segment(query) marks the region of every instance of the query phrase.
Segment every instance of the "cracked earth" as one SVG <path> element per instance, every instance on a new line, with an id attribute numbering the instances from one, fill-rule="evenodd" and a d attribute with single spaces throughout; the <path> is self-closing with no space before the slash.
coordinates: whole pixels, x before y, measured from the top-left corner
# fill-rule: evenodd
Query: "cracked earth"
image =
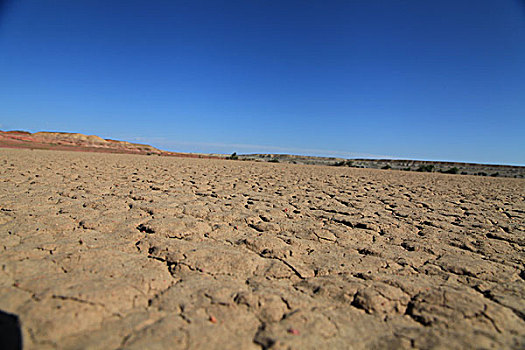
<path id="1" fill-rule="evenodd" d="M 203 348 L 262 349 L 509 348 L 525 348 L 525 180 L 363 169 L 143 156 L 0 149 L 0 310 L 19 316 L 24 345 L 28 349 L 198 349 Z"/>

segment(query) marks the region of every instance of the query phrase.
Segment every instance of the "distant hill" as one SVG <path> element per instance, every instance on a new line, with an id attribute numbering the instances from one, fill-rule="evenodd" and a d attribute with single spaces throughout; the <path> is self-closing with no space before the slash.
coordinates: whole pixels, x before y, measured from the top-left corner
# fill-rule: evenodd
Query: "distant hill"
<path id="1" fill-rule="evenodd" d="M 0 131 L 0 147 L 17 148 L 42 149 L 53 150 L 84 151 L 112 153 L 139 154 L 149 155 L 170 156 L 204 158 L 217 158 L 207 155 L 171 152 L 161 150 L 149 145 L 106 139 L 93 135 L 86 135 L 78 133 L 54 132 L 41 132 L 31 133 L 24 131 Z"/>
<path id="2" fill-rule="evenodd" d="M 238 155 L 238 159 L 243 160 L 283 163 L 318 165 L 326 165 L 359 168 L 367 168 L 389 170 L 418 171 L 421 172 L 436 172 L 452 174 L 473 175 L 501 177 L 525 178 L 525 166 L 496 165 L 469 163 L 432 161 L 387 159 L 349 159 L 330 157 L 324 157 L 306 156 L 282 154 L 248 154 L 246 155 Z"/>

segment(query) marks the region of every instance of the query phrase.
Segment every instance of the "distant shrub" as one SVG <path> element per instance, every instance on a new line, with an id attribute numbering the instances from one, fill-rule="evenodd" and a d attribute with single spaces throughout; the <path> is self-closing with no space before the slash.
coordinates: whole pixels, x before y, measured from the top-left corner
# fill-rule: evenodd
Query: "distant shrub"
<path id="1" fill-rule="evenodd" d="M 492 177 L 498 177 L 499 176 L 499 172 L 496 172 L 490 175 Z"/>
<path id="2" fill-rule="evenodd" d="M 274 158 L 270 160 L 267 162 L 275 163 L 279 163 L 279 160 L 276 158 Z"/>
<path id="3" fill-rule="evenodd" d="M 458 174 L 459 170 L 457 167 L 454 167 L 447 170 L 441 172 L 443 173 L 448 174 Z"/>
<path id="4" fill-rule="evenodd" d="M 461 175 L 468 175 L 468 173 L 464 171 L 463 172 L 462 170 Z"/>
<path id="5" fill-rule="evenodd" d="M 430 164 L 426 165 L 423 165 L 419 167 L 416 171 L 421 172 L 433 172 L 434 168 L 434 165 Z"/>
<path id="6" fill-rule="evenodd" d="M 391 166 L 388 164 L 384 166 L 380 169 L 382 169 L 386 170 L 391 169 Z"/>
<path id="7" fill-rule="evenodd" d="M 233 160 L 238 160 L 238 157 L 236 152 L 233 152 L 229 158 L 228 156 L 228 159 Z"/>
<path id="8" fill-rule="evenodd" d="M 403 168 L 402 170 L 407 171 L 411 171 L 411 168 L 409 167 L 405 167 L 407 168 Z"/>
<path id="9" fill-rule="evenodd" d="M 479 172 L 475 175 L 483 176 L 487 176 L 487 173 L 483 172 Z"/>
<path id="10" fill-rule="evenodd" d="M 334 166 L 344 166 L 353 167 L 353 162 L 349 160 L 344 160 L 346 161 L 342 161 L 334 163 Z"/>

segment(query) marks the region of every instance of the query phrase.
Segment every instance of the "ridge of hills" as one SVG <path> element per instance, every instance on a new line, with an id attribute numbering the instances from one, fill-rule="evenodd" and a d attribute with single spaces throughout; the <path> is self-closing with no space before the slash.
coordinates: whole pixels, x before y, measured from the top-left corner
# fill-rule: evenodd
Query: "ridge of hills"
<path id="1" fill-rule="evenodd" d="M 162 150 L 149 145 L 109 139 L 105 139 L 95 135 L 86 135 L 79 133 L 40 131 L 35 133 L 19 130 L 5 131 L 0 131 L 0 147 L 9 148 L 43 149 L 48 150 L 80 151 L 96 152 L 185 157 L 196 158 L 235 159 L 249 161 L 317 165 L 342 166 L 357 168 L 371 168 L 375 169 L 449 173 L 450 174 L 475 175 L 501 177 L 525 178 L 525 166 L 520 166 L 436 161 L 389 159 L 350 159 L 335 157 L 327 157 L 281 154 L 246 154 L 230 156 L 221 154 L 209 154 L 174 152 Z"/>
<path id="2" fill-rule="evenodd" d="M 312 165 L 326 165 L 359 168 L 367 168 L 389 170 L 416 171 L 421 172 L 436 172 L 452 174 L 471 175 L 499 177 L 504 177 L 525 178 L 525 167 L 513 165 L 485 164 L 442 161 L 415 160 L 405 159 L 367 159 L 359 158 L 349 159 L 333 157 L 323 157 L 282 154 L 249 154 L 245 155 L 238 155 L 239 160 L 264 161 L 278 163 L 307 164 Z"/>
<path id="3" fill-rule="evenodd" d="M 17 131 L 0 131 L 0 147 L 11 148 L 23 148 L 36 149 L 95 152 L 112 153 L 137 154 L 148 155 L 171 156 L 199 158 L 218 158 L 210 155 L 172 152 L 161 150 L 149 145 L 109 139 L 104 139 L 98 136 L 92 135 L 85 135 L 80 133 L 58 132 L 47 132 L 47 131 L 32 133 L 25 131 Z"/>

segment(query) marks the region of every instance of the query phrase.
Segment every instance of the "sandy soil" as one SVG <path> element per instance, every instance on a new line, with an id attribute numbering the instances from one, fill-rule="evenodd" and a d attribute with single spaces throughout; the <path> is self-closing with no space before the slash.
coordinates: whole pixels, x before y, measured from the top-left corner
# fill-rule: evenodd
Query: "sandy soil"
<path id="1" fill-rule="evenodd" d="M 277 349 L 496 348 L 523 348 L 525 344 L 525 180 L 363 169 L 107 154 L 0 149 L 0 310 L 19 316 L 25 349 L 61 348 L 66 349 L 158 349 L 181 348 Z"/>

